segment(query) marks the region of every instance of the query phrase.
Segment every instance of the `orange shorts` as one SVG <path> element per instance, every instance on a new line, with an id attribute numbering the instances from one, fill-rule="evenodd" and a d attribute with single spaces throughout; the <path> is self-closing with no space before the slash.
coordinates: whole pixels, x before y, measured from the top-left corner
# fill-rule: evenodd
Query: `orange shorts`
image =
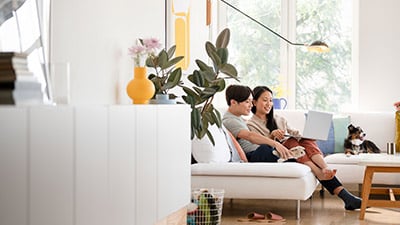
<path id="1" fill-rule="evenodd" d="M 297 146 L 301 146 L 305 148 L 306 155 L 305 155 L 302 157 L 297 159 L 296 161 L 300 163 L 305 163 L 303 162 L 311 161 L 311 157 L 314 155 L 318 154 L 323 155 L 321 151 L 318 147 L 315 140 L 307 139 L 301 139 L 298 142 L 296 138 L 290 138 L 284 142 L 283 145 L 287 148 L 289 149 Z"/>

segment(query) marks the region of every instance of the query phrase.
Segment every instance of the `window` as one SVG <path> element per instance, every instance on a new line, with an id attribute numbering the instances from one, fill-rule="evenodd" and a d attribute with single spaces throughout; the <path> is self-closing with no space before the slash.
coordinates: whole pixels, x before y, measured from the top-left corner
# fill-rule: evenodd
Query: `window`
<path id="1" fill-rule="evenodd" d="M 16 1 L 6 0 L 0 4 L 1 8 L 0 13 L 0 51 L 23 52 L 28 54 L 28 66 L 29 68 L 43 85 L 44 88 L 46 84 L 45 70 L 44 66 L 47 56 L 45 56 L 48 46 L 48 40 L 46 39 L 48 31 L 50 2 L 49 0 L 20 0 Z M 41 21 L 38 20 L 40 16 Z"/>
<path id="2" fill-rule="evenodd" d="M 226 0 L 231 4 L 283 36 L 295 43 L 309 43 L 315 40 L 322 40 L 330 45 L 331 51 L 327 53 L 317 53 L 307 52 L 306 48 L 289 45 L 278 37 L 258 24 L 221 2 L 221 11 L 226 13 L 226 26 L 231 29 L 230 56 L 231 62 L 237 67 L 242 84 L 252 87 L 259 85 L 266 85 L 273 89 L 275 97 L 283 97 L 288 99 L 289 107 L 295 109 L 309 109 L 329 111 L 334 112 L 344 110 L 346 106 L 351 104 L 352 76 L 351 72 L 352 24 L 352 1 L 340 0 L 331 1 L 309 0 L 284 0 L 280 1 L 264 0 Z"/>

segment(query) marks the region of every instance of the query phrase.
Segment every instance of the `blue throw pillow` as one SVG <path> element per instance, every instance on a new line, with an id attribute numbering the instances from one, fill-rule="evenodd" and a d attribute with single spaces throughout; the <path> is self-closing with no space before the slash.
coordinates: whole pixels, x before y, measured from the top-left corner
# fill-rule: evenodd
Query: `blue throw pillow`
<path id="1" fill-rule="evenodd" d="M 350 122 L 350 117 L 348 116 L 337 116 L 333 118 L 329 132 L 328 139 L 329 140 L 324 141 L 318 140 L 317 143 L 320 149 L 323 153 L 325 155 L 336 153 L 343 153 L 344 151 L 344 141 L 347 135 L 347 127 Z"/>
<path id="2" fill-rule="evenodd" d="M 333 120 L 332 120 L 330 128 L 328 135 L 328 139 L 324 141 L 320 140 L 317 140 L 317 144 L 320 149 L 323 153 L 325 155 L 331 154 L 334 153 L 335 147 L 335 139 L 334 124 Z"/>

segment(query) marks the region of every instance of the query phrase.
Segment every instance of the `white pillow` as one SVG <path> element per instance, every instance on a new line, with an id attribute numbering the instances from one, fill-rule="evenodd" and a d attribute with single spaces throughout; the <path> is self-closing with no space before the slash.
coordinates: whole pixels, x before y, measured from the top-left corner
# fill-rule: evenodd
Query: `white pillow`
<path id="1" fill-rule="evenodd" d="M 210 163 L 229 162 L 231 158 L 230 148 L 229 148 L 225 134 L 221 128 L 219 128 L 215 125 L 208 127 L 213 137 L 215 142 L 215 147 L 211 142 L 206 134 L 203 138 L 199 140 L 196 136 L 192 141 L 192 154 L 195 160 L 199 163 Z"/>

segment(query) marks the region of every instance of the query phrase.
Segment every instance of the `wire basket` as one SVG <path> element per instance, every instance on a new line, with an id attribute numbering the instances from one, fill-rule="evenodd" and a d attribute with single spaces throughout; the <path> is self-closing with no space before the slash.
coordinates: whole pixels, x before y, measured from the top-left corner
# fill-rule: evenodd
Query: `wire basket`
<path id="1" fill-rule="evenodd" d="M 205 189 L 197 188 L 192 190 L 191 203 L 188 207 L 187 220 L 187 225 L 218 225 L 221 223 L 222 207 L 223 206 L 224 190 L 222 189 Z"/>

